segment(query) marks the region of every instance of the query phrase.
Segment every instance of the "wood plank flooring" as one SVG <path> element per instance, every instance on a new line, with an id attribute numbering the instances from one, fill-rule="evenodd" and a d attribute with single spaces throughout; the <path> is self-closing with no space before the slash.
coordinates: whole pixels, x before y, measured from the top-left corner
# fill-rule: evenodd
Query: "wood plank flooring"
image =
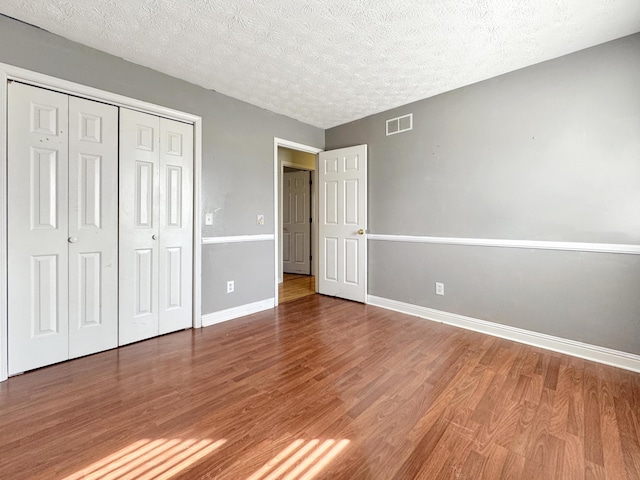
<path id="1" fill-rule="evenodd" d="M 283 282 L 279 286 L 279 303 L 283 303 L 298 299 L 307 296 L 315 294 L 315 276 L 293 274 L 285 273 L 283 278 Z"/>
<path id="2" fill-rule="evenodd" d="M 640 480 L 640 375 L 492 337 L 356 303 L 313 295 L 262 313 L 199 330 L 184 331 L 27 373 L 0 384 L 0 479 L 244 479 L 248 480 L 299 479 L 593 479 Z"/>

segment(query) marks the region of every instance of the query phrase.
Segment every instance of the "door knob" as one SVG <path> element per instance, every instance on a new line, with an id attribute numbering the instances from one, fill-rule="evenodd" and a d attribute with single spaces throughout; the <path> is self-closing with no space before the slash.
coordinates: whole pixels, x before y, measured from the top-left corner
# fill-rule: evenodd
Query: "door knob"
<path id="1" fill-rule="evenodd" d="M 152 239 L 155 240 L 157 240 L 157 236 L 155 233 L 153 236 L 152 234 Z"/>
<path id="2" fill-rule="evenodd" d="M 364 229 L 359 229 L 357 233 L 360 235 L 364 235 L 365 231 Z"/>
<path id="3" fill-rule="evenodd" d="M 69 237 L 68 240 L 69 243 L 76 243 L 78 240 L 78 238 L 76 237 Z"/>

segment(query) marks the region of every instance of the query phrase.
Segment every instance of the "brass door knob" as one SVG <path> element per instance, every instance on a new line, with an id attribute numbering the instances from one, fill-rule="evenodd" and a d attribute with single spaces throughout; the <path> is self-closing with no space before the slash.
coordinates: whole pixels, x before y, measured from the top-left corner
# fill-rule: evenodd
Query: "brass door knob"
<path id="1" fill-rule="evenodd" d="M 360 235 L 364 235 L 365 231 L 364 229 L 359 229 L 357 233 Z"/>

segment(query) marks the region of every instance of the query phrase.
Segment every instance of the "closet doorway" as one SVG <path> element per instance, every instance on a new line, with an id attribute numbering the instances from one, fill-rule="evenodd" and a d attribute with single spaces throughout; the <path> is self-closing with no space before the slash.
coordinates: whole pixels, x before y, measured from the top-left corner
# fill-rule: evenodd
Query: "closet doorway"
<path id="1" fill-rule="evenodd" d="M 142 338 L 118 342 L 117 333 L 122 327 L 122 315 L 118 313 L 118 288 L 121 296 L 126 283 L 134 282 L 129 290 L 138 294 L 136 318 L 146 304 L 159 311 L 160 323 L 156 335 L 183 328 L 201 327 L 200 298 L 201 241 L 200 223 L 201 121 L 200 117 L 0 63 L 0 108 L 6 128 L 0 129 L 0 152 L 0 275 L 0 381 L 6 380 L 8 375 L 107 349 Z M 122 121 L 118 129 L 118 113 L 126 109 L 154 116 L 166 127 L 156 135 L 138 121 L 132 135 L 141 150 L 150 151 L 147 140 L 159 141 L 161 159 L 157 169 L 152 162 L 136 158 L 132 174 L 140 194 L 123 203 L 118 201 L 118 193 L 123 177 L 118 178 L 118 138 L 122 136 Z M 158 225 L 148 236 L 159 244 L 156 254 L 143 255 L 149 247 L 134 248 L 140 258 L 133 262 L 134 275 L 123 275 L 117 265 L 122 252 L 117 230 L 130 206 L 137 226 L 144 227 L 145 218 Z M 158 268 L 146 268 L 145 258 L 158 257 Z M 163 206 L 155 201 L 155 195 L 167 199 Z M 171 323 L 170 328 L 163 328 L 164 317 Z M 185 164 L 184 155 L 189 156 L 193 163 Z M 173 319 L 180 310 L 180 321 Z"/>

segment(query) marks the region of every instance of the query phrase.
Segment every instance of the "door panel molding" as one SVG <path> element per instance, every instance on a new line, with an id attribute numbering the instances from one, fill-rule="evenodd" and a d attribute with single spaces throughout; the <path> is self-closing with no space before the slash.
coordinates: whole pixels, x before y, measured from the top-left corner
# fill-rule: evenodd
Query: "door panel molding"
<path id="1" fill-rule="evenodd" d="M 12 116 L 7 128 L 11 140 L 8 144 L 8 177 L 11 181 L 7 189 L 8 220 L 7 252 L 12 253 L 7 258 L 12 281 L 8 286 L 9 303 L 5 314 L 11 318 L 11 324 L 3 326 L 12 347 L 8 350 L 10 374 L 15 374 L 68 359 L 69 343 L 68 275 L 69 257 L 69 201 L 68 182 L 69 136 L 67 131 L 69 108 L 69 96 L 16 83 L 11 86 L 8 98 Z"/>
<path id="2" fill-rule="evenodd" d="M 191 243 L 193 214 L 189 200 L 192 196 L 193 144 L 193 126 L 162 118 L 160 122 L 159 189 L 160 198 L 159 209 L 159 293 L 159 333 L 163 334 L 191 327 L 192 300 L 188 294 L 192 289 L 192 280 L 190 272 L 192 261 L 193 247 Z"/>
<path id="3" fill-rule="evenodd" d="M 69 358 L 74 358 L 117 347 L 117 304 L 106 299 L 117 298 L 118 273 L 116 268 L 118 256 L 118 204 L 112 195 L 118 189 L 118 107 L 70 96 L 69 101 L 69 237 L 75 237 L 77 242 L 69 243 L 69 272 L 76 275 L 69 275 Z"/>
<path id="4" fill-rule="evenodd" d="M 322 247 L 319 253 L 320 267 L 316 284 L 319 293 L 365 303 L 367 292 L 367 242 L 365 233 L 367 228 L 367 145 L 360 145 L 319 153 L 320 172 L 318 181 L 320 194 L 319 198 L 320 212 L 318 219 L 318 233 Z"/>
<path id="5" fill-rule="evenodd" d="M 202 326 L 201 305 L 201 202 L 202 151 L 202 118 L 199 116 L 106 91 L 21 68 L 11 65 L 0 63 L 0 117 L 6 126 L 7 114 L 7 86 L 9 81 L 16 81 L 120 107 L 129 108 L 194 125 L 194 143 L 193 226 L 193 327 L 198 328 Z M 0 381 L 6 380 L 8 375 L 7 348 L 7 207 L 6 201 L 7 189 L 6 169 L 7 165 L 7 131 L 3 127 L 0 131 Z"/>
<path id="6" fill-rule="evenodd" d="M 311 204 L 311 187 L 309 183 L 311 179 L 310 172 L 305 170 L 300 170 L 293 172 L 283 172 L 282 202 L 283 215 L 282 224 L 282 259 L 283 273 L 311 274 L 311 224 L 310 220 L 312 214 L 310 210 Z"/>
<path id="7" fill-rule="evenodd" d="M 119 284 L 119 318 L 118 345 L 124 345 L 159 335 L 159 276 L 160 194 L 159 190 L 160 182 L 159 174 L 160 168 L 160 117 L 123 108 L 120 112 L 119 173 Z"/>

